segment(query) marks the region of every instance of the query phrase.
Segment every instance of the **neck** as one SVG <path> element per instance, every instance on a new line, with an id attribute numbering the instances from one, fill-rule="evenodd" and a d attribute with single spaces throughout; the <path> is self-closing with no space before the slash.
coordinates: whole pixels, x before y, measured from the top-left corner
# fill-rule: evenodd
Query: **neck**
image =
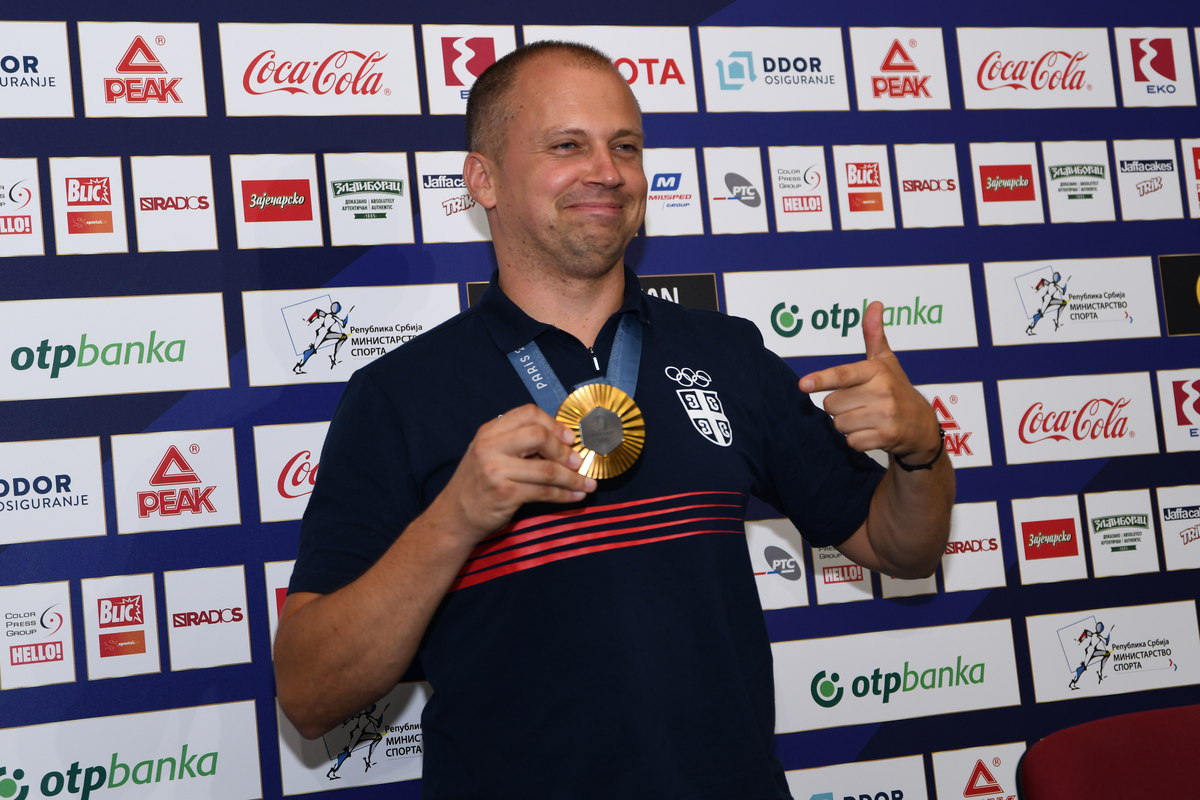
<path id="1" fill-rule="evenodd" d="M 611 268 L 599 276 L 578 276 L 523 269 L 517 266 L 500 265 L 499 283 L 506 296 L 532 318 L 552 325 L 574 336 L 587 347 L 591 347 L 608 318 L 619 310 L 623 302 L 625 286 L 623 262 L 619 261 Z"/>

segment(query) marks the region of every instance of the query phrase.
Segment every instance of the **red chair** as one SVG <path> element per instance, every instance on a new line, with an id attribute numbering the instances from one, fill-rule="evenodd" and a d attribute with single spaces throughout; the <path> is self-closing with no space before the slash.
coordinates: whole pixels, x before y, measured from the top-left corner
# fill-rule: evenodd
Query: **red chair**
<path id="1" fill-rule="evenodd" d="M 1132 798 L 1200 798 L 1200 774 L 1197 770 L 1197 747 L 1200 742 L 1200 705 L 1132 713 L 1081 724 L 1054 733 L 1037 742 L 1024 753 L 1017 767 L 1017 792 L 1020 800 L 1128 800 Z"/>

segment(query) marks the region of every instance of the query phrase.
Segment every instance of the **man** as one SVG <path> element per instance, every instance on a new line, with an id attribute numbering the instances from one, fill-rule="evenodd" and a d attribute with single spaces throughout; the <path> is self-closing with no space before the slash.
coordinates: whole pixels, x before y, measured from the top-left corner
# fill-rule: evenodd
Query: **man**
<path id="1" fill-rule="evenodd" d="M 424 796 L 435 798 L 788 798 L 781 766 L 772 754 L 774 708 L 771 652 L 743 533 L 747 497 L 754 493 L 787 514 L 815 546 L 834 544 L 863 566 L 908 578 L 932 573 L 946 542 L 954 482 L 933 410 L 910 385 L 883 338 L 880 303 L 869 308 L 864 325 L 869 360 L 796 379 L 789 366 L 766 350 L 753 324 L 713 312 L 693 311 L 643 295 L 622 257 L 643 219 L 646 196 L 640 113 L 631 91 L 606 57 L 588 48 L 556 43 L 524 47 L 491 67 L 472 88 L 464 178 L 473 197 L 487 212 L 499 269 L 478 305 L 354 374 L 333 417 L 274 649 L 281 708 L 305 736 L 316 737 L 389 691 L 417 655 L 435 693 L 423 713 Z M 645 449 L 627 472 L 598 482 L 580 475 L 573 433 L 529 400 L 553 374 L 566 389 L 611 375 L 610 364 L 640 360 L 631 392 L 645 419 Z M 916 469 L 882 469 L 859 451 L 881 447 Z M 547 366 L 531 384 L 521 359 L 536 345 Z M 824 403 L 837 422 L 815 409 L 804 392 L 838 389 Z M 726 422 L 728 435 L 707 435 L 697 420 Z"/>

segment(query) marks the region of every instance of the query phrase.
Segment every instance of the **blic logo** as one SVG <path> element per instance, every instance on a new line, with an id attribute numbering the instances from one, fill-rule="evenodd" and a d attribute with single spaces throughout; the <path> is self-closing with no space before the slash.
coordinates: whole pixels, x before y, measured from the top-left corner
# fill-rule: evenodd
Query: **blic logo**
<path id="1" fill-rule="evenodd" d="M 854 678 L 851 685 L 851 692 L 855 698 L 864 698 L 869 695 L 881 698 L 883 704 L 889 703 L 892 696 L 898 692 L 905 693 L 918 689 L 931 690 L 984 684 L 986 662 L 971 664 L 958 655 L 956 665 L 932 667 L 919 672 L 910 668 L 910 662 L 905 661 L 901 672 L 882 673 L 878 667 L 869 675 L 861 675 Z M 820 707 L 829 708 L 837 706 L 844 698 L 844 688 L 838 685 L 841 676 L 836 672 L 829 675 L 823 670 L 815 675 L 810 683 L 810 696 Z"/>
<path id="2" fill-rule="evenodd" d="M 49 339 L 43 339 L 37 348 L 17 347 L 10 355 L 11 368 L 21 371 L 29 370 L 35 363 L 40 370 L 51 370 L 50 379 L 58 379 L 62 370 L 73 365 L 80 367 L 89 367 L 99 362 L 106 366 L 117 366 L 130 365 L 136 348 L 137 365 L 170 362 L 183 362 L 186 340 L 176 340 L 168 342 L 163 338 L 156 342 L 157 330 L 151 330 L 148 343 L 136 342 L 115 342 L 101 347 L 95 344 L 89 344 L 87 333 L 82 335 L 78 351 L 73 345 L 58 345 L 51 347 Z M 49 363 L 51 349 L 53 349 L 53 364 Z"/>
<path id="3" fill-rule="evenodd" d="M 103 628 L 128 626 L 144 624 L 143 604 L 142 595 L 129 596 L 98 599 L 99 627 Z"/>
<path id="4" fill-rule="evenodd" d="M 1023 415 L 1019 427 L 1019 438 L 1023 443 L 1032 444 L 1044 441 L 1067 441 L 1072 438 L 1076 441 L 1103 439 L 1119 439 L 1134 434 L 1128 430 L 1128 418 L 1122 413 L 1131 401 L 1125 397 L 1115 401 L 1104 398 L 1089 399 L 1077 410 L 1045 411 L 1042 403 L 1038 402 L 1031 405 Z"/>
<path id="5" fill-rule="evenodd" d="M 111 205 L 110 178 L 106 177 L 66 178 L 67 200 L 67 206 L 94 205 Z"/>
<path id="6" fill-rule="evenodd" d="M 163 489 L 137 492 L 138 518 L 146 518 L 156 512 L 162 516 L 176 516 L 188 511 L 191 515 L 216 511 L 210 497 L 217 486 L 187 486 L 203 483 L 175 445 L 170 445 L 148 482 L 152 486 L 185 485 L 179 489 Z M 200 452 L 198 445 L 192 445 L 192 453 Z"/>
<path id="7" fill-rule="evenodd" d="M 633 85 L 638 82 L 639 76 L 644 76 L 643 83 L 651 85 L 665 85 L 669 80 L 681 85 L 687 84 L 675 60 L 671 58 L 666 58 L 658 73 L 659 79 L 655 80 L 655 69 L 661 60 L 657 58 L 639 58 L 635 60 L 623 57 L 615 60 L 614 64 L 618 71 L 629 84 Z"/>
<path id="8" fill-rule="evenodd" d="M 241 622 L 244 618 L 243 608 L 210 609 L 198 612 L 181 612 L 172 614 L 172 627 L 176 628 L 236 622 Z"/>
<path id="9" fill-rule="evenodd" d="M 247 66 L 242 79 L 243 89 L 250 95 L 262 95 L 278 92 L 285 92 L 291 95 L 311 93 L 318 96 L 327 94 L 376 95 L 382 90 L 383 73 L 375 71 L 387 56 L 377 50 L 368 53 L 351 50 L 337 50 L 317 61 L 275 61 L 277 51 L 269 49 L 261 52 Z"/>
<path id="10" fill-rule="evenodd" d="M 171 102 L 176 103 L 182 102 L 176 90 L 181 78 L 149 77 L 132 78 L 104 78 L 105 102 L 112 104 L 120 98 L 130 103 L 146 103 L 153 100 L 159 103 Z M 120 75 L 165 75 L 167 71 L 139 34 L 133 41 L 117 65 L 115 71 Z M 160 42 L 165 41 L 162 37 L 158 37 Z"/>
<path id="11" fill-rule="evenodd" d="M 977 74 L 977 84 L 982 90 L 989 91 L 1006 88 L 1016 90 L 1030 89 L 1035 91 L 1048 90 L 1076 91 L 1090 89 L 1092 85 L 1085 83 L 1087 72 L 1079 67 L 1089 54 L 1083 52 L 1049 51 L 1035 60 L 1011 61 L 1003 58 L 1001 51 L 993 51 L 986 56 L 980 65 Z"/>
<path id="12" fill-rule="evenodd" d="M 139 207 L 141 211 L 178 210 L 205 210 L 210 208 L 209 198 L 205 196 L 177 196 L 173 197 L 139 197 Z"/>
<path id="13" fill-rule="evenodd" d="M 301 497 L 312 493 L 319 465 L 309 462 L 313 454 L 308 450 L 302 450 L 293 456 L 284 466 L 279 475 L 277 482 L 277 491 L 282 498 L 292 499 Z"/>
<path id="14" fill-rule="evenodd" d="M 865 163 L 846 163 L 847 185 L 852 188 L 863 187 L 881 187 L 881 176 L 879 162 L 869 162 Z"/>
<path id="15" fill-rule="evenodd" d="M 885 95 L 890 98 L 920 97 L 931 98 L 927 85 L 931 75 L 918 76 L 919 69 L 898 40 L 893 41 L 880 67 L 880 71 L 889 74 L 882 76 L 872 76 L 872 90 L 874 98 L 879 98 Z"/>

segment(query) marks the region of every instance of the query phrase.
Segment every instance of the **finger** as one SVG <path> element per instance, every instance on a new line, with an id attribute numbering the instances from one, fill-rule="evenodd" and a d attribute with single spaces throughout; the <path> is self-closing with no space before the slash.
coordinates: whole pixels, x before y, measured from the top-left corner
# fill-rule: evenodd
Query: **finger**
<path id="1" fill-rule="evenodd" d="M 865 383 L 877 374 L 878 367 L 867 360 L 838 366 L 807 375 L 800 379 L 800 390 L 808 393 L 840 389 Z"/>
<path id="2" fill-rule="evenodd" d="M 518 491 L 527 491 L 528 485 L 556 487 L 568 491 L 577 491 L 590 492 L 596 489 L 596 481 L 558 463 L 542 459 L 511 459 L 504 466 L 504 475 L 510 481 L 518 485 Z"/>
<path id="3" fill-rule="evenodd" d="M 530 424 L 537 424 L 543 426 L 556 438 L 569 446 L 574 443 L 574 433 L 566 426 L 558 422 L 537 406 L 531 403 L 516 408 L 485 424 L 489 431 L 496 433 L 507 433 Z"/>
<path id="4" fill-rule="evenodd" d="M 858 433 L 874 432 L 883 441 L 893 444 L 897 436 L 895 417 L 879 407 L 871 406 L 853 410 L 836 416 L 834 420 L 834 425 L 837 430 L 847 435 Z"/>
<path id="5" fill-rule="evenodd" d="M 582 462 L 582 457 L 545 426 L 535 422 L 517 429 L 490 437 L 485 444 L 493 447 L 501 453 L 519 458 L 538 456 L 548 461 L 562 464 L 571 469 L 577 469 Z"/>
<path id="6" fill-rule="evenodd" d="M 866 349 L 866 356 L 868 360 L 880 358 L 893 355 L 884 332 L 883 319 L 883 304 L 879 301 L 874 301 L 867 308 L 862 326 Z"/>

